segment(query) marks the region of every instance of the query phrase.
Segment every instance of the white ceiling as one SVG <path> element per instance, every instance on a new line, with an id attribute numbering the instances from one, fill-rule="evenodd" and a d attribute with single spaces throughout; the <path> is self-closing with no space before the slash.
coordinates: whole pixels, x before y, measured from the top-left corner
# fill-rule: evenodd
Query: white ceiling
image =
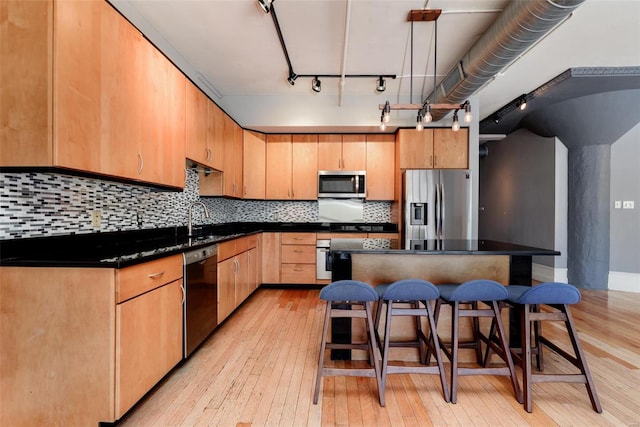
<path id="1" fill-rule="evenodd" d="M 387 100 L 393 103 L 420 103 L 432 92 L 434 59 L 438 61 L 436 79 L 438 84 L 496 18 L 510 0 L 275 0 L 274 5 L 294 71 L 298 74 L 341 74 L 344 70 L 346 74 L 397 74 L 397 80 L 388 79 L 385 93 L 376 93 L 374 78 L 347 78 L 340 98 L 338 78 L 323 78 L 321 94 L 311 91 L 311 78 L 299 78 L 293 87 L 287 82 L 288 68 L 271 16 L 260 9 L 256 0 L 109 0 L 222 108 L 243 127 L 266 132 L 378 132 L 380 113 L 377 106 Z M 640 0 L 586 0 L 566 21 L 497 76 L 476 94 L 476 118 L 483 119 L 521 94 L 529 92 L 571 67 L 640 66 Z M 437 56 L 434 51 L 434 22 L 415 22 L 411 41 L 411 23 L 406 20 L 410 9 L 443 9 L 437 24 Z M 415 125 L 415 112 L 394 112 L 390 128 Z M 413 72 L 410 64 L 413 45 Z"/>

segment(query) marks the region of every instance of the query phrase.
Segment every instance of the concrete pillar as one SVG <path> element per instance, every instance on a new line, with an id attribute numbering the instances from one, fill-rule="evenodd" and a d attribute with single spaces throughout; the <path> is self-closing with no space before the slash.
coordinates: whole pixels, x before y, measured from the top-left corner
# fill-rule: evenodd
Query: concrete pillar
<path id="1" fill-rule="evenodd" d="M 575 146 L 569 150 L 568 169 L 569 178 L 568 223 L 568 256 L 567 261 L 569 282 L 581 288 L 594 289 L 608 289 L 608 281 L 610 246 L 609 232 L 610 210 L 610 145 L 591 145 L 589 146 Z"/>

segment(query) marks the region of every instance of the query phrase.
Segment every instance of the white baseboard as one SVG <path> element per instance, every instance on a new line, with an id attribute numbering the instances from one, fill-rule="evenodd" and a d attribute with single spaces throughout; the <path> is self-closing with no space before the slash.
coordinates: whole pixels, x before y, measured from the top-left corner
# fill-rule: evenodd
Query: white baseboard
<path id="1" fill-rule="evenodd" d="M 625 291 L 628 292 L 640 293 L 640 274 L 636 273 L 620 272 L 610 271 L 608 278 L 608 289 L 611 290 Z"/>
<path id="2" fill-rule="evenodd" d="M 567 268 L 557 268 L 551 267 L 544 265 L 533 263 L 532 266 L 532 279 L 542 282 L 555 282 L 568 283 L 568 272 Z"/>

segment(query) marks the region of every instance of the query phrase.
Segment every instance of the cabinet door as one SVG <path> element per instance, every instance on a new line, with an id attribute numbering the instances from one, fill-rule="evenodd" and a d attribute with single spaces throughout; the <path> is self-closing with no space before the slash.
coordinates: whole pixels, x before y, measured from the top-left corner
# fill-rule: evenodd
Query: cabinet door
<path id="1" fill-rule="evenodd" d="M 249 256 L 248 252 L 243 252 L 235 257 L 237 268 L 236 275 L 235 298 L 235 307 L 239 306 L 249 295 L 251 293 L 250 284 L 251 283 L 250 276 Z"/>
<path id="2" fill-rule="evenodd" d="M 161 148 L 162 156 L 160 166 L 162 170 L 161 175 L 161 183 L 180 188 L 184 188 L 186 182 L 185 161 L 185 76 L 165 58 L 168 69 L 166 84 L 166 92 L 165 107 L 162 111 L 166 126 L 165 131 L 165 136 Z M 159 149 L 156 145 L 155 150 Z"/>
<path id="3" fill-rule="evenodd" d="M 280 283 L 280 261 L 281 233 L 262 233 L 261 255 L 262 275 L 261 283 L 266 283 L 275 284 Z"/>
<path id="4" fill-rule="evenodd" d="M 318 170 L 341 170 L 342 164 L 342 135 L 335 134 L 318 135 Z"/>
<path id="5" fill-rule="evenodd" d="M 397 158 L 399 169 L 418 169 L 433 168 L 433 129 L 430 128 L 419 131 L 412 129 L 399 129 L 397 136 Z"/>
<path id="6" fill-rule="evenodd" d="M 225 135 L 224 124 L 226 115 L 219 107 L 209 100 L 207 106 L 208 115 L 207 122 L 207 145 L 211 151 L 211 156 L 208 164 L 216 170 L 223 171 L 224 167 L 224 157 Z"/>
<path id="7" fill-rule="evenodd" d="M 468 168 L 468 128 L 461 128 L 459 131 L 455 132 L 450 129 L 434 129 L 434 168 L 464 169 Z"/>
<path id="8" fill-rule="evenodd" d="M 317 190 L 318 152 L 317 135 L 294 135 L 292 138 L 292 175 L 291 181 L 292 191 L 292 199 L 299 200 L 317 200 Z"/>
<path id="9" fill-rule="evenodd" d="M 236 281 L 236 276 L 238 267 L 235 257 L 233 257 L 218 263 L 218 307 L 218 323 L 221 323 L 236 307 L 235 293 Z"/>
<path id="10" fill-rule="evenodd" d="M 366 135 L 343 135 L 342 152 L 342 170 L 355 171 L 366 170 Z"/>
<path id="11" fill-rule="evenodd" d="M 225 114 L 223 118 L 224 159 L 223 165 L 224 181 L 223 194 L 227 196 L 236 197 L 240 197 L 242 188 L 242 130 L 230 117 Z"/>
<path id="12" fill-rule="evenodd" d="M 266 199 L 279 200 L 286 200 L 291 199 L 292 153 L 291 136 L 287 135 L 290 140 L 286 141 L 282 137 L 274 140 L 274 135 L 267 135 L 266 152 Z"/>
<path id="13" fill-rule="evenodd" d="M 119 418 L 129 409 L 182 359 L 182 278 L 116 306 L 116 418 Z"/>
<path id="14" fill-rule="evenodd" d="M 264 135 L 248 131 L 243 131 L 243 192 L 242 197 L 248 199 L 265 199 L 265 182 L 266 152 Z"/>
<path id="15" fill-rule="evenodd" d="M 138 170 L 140 165 L 139 150 L 142 138 L 142 107 L 141 103 L 142 57 L 143 40 L 141 34 L 111 7 L 107 6 L 103 12 L 102 63 L 102 104 L 103 112 L 101 154 L 101 170 L 106 174 L 114 176 L 138 179 Z"/>
<path id="16" fill-rule="evenodd" d="M 394 200 L 394 170 L 395 164 L 394 160 L 395 154 L 395 139 L 394 135 L 369 135 L 367 141 L 366 169 L 367 173 L 366 177 L 367 183 L 367 200 Z"/>
<path id="17" fill-rule="evenodd" d="M 210 162 L 213 154 L 208 145 L 207 137 L 208 131 L 208 107 L 209 101 L 202 91 L 191 82 L 186 79 L 185 98 L 185 132 L 186 158 L 190 159 L 203 165 L 210 166 Z"/>
<path id="18" fill-rule="evenodd" d="M 101 49 L 102 41 L 101 24 L 101 12 L 106 9 L 104 2 L 77 2 L 54 2 L 54 32 L 53 45 L 54 59 L 53 86 L 54 132 L 53 136 L 54 146 L 54 165 L 100 173 L 101 100 Z"/>
<path id="19" fill-rule="evenodd" d="M 248 292 L 247 296 L 251 294 L 255 290 L 259 287 L 260 283 L 260 273 L 259 269 L 260 265 L 259 254 L 259 247 L 250 249 L 247 253 L 248 261 Z"/>

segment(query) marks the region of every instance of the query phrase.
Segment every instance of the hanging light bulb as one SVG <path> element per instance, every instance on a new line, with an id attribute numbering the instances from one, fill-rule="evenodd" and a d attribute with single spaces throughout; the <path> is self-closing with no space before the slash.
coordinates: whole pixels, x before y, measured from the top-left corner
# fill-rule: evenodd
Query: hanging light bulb
<path id="1" fill-rule="evenodd" d="M 465 112 L 464 117 L 463 119 L 465 123 L 471 123 L 473 119 L 473 117 L 471 113 L 471 109 L 469 101 L 466 101 L 464 104 L 464 108 Z"/>
<path id="2" fill-rule="evenodd" d="M 452 128 L 452 131 L 456 132 L 460 130 L 460 126 L 457 113 L 457 111 L 458 110 L 454 111 Z"/>
<path id="3" fill-rule="evenodd" d="M 384 131 L 386 128 L 385 117 L 383 112 L 381 115 L 380 124 L 379 126 L 381 131 Z"/>
<path id="4" fill-rule="evenodd" d="M 423 124 L 423 118 L 421 109 L 418 113 L 416 121 L 416 130 L 418 131 L 422 131 L 424 127 Z"/>
<path id="5" fill-rule="evenodd" d="M 429 103 L 427 102 L 425 106 L 425 112 L 423 116 L 423 122 L 426 123 L 430 123 L 432 120 L 431 107 Z"/>
<path id="6" fill-rule="evenodd" d="M 383 112 L 383 119 L 385 123 L 388 123 L 390 120 L 390 105 L 389 101 L 386 101 L 385 106 Z"/>

